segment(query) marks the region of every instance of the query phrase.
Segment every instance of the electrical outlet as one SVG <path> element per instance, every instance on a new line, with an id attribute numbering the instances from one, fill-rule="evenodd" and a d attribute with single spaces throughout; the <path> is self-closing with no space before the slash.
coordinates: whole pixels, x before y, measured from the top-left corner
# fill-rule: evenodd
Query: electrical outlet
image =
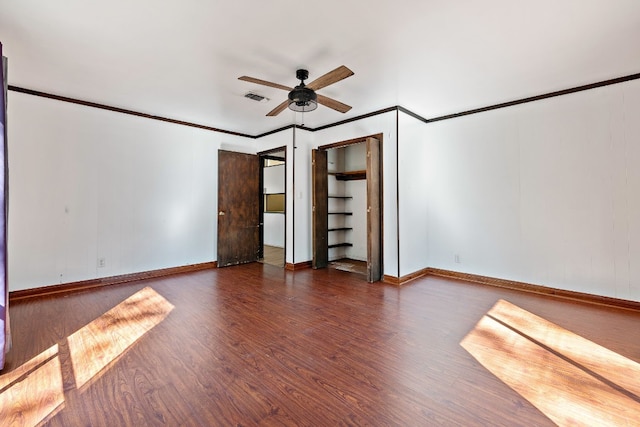
<path id="1" fill-rule="evenodd" d="M 459 254 L 455 254 L 454 257 L 455 264 L 456 263 L 460 263 L 460 258 Z"/>
<path id="2" fill-rule="evenodd" d="M 97 263 L 98 268 L 104 268 L 106 266 L 106 262 L 105 258 L 98 258 Z"/>

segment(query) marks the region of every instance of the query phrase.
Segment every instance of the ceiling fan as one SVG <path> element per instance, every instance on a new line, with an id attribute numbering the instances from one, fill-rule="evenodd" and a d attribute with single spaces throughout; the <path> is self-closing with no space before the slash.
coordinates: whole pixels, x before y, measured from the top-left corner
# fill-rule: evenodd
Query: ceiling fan
<path id="1" fill-rule="evenodd" d="M 284 90 L 289 91 L 288 98 L 267 114 L 266 116 L 276 116 L 288 107 L 294 111 L 304 112 L 311 111 L 317 108 L 318 103 L 342 113 L 349 111 L 352 107 L 331 98 L 322 95 L 316 94 L 316 91 L 346 78 L 354 74 L 350 69 L 343 65 L 318 78 L 305 86 L 304 80 L 308 79 L 308 71 L 304 69 L 297 70 L 296 74 L 296 78 L 300 80 L 300 84 L 294 88 L 247 76 L 240 76 L 239 80 L 250 82 Z"/>

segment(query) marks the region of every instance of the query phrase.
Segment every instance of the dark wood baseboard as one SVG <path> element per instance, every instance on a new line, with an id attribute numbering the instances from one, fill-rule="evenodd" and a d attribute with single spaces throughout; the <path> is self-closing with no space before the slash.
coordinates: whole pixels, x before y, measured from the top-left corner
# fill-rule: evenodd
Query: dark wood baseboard
<path id="1" fill-rule="evenodd" d="M 293 264 L 294 263 L 285 263 L 285 269 L 291 271 L 296 271 L 304 269 L 308 269 L 312 267 L 312 262 L 310 261 L 304 261 L 306 262 L 301 262 Z"/>
<path id="2" fill-rule="evenodd" d="M 534 293 L 578 301 L 627 309 L 636 311 L 640 311 L 640 302 L 579 292 L 575 291 L 565 290 L 515 281 L 472 274 L 432 268 L 426 268 L 426 275 L 436 276 L 493 286 Z"/>
<path id="3" fill-rule="evenodd" d="M 68 283 L 14 291 L 9 292 L 9 302 L 12 303 L 23 300 L 80 291 L 105 286 L 153 278 L 158 278 L 171 275 L 208 269 L 217 268 L 217 261 L 208 262 L 190 265 L 174 267 L 149 271 L 108 277 Z"/>
<path id="4" fill-rule="evenodd" d="M 405 276 L 399 277 L 384 275 L 382 282 L 398 286 L 418 278 L 429 275 L 454 279 L 486 285 L 535 293 L 590 303 L 640 311 L 640 302 L 573 291 L 509 280 L 428 267 Z M 14 303 L 23 300 L 80 291 L 110 285 L 197 271 L 201 270 L 217 268 L 217 261 L 209 262 L 122 275 L 28 289 L 9 292 L 9 302 Z M 311 268 L 311 261 L 296 263 L 285 263 L 285 270 L 294 271 Z"/>
<path id="5" fill-rule="evenodd" d="M 401 279 L 395 276 L 383 275 L 382 281 L 385 283 L 395 285 L 400 285 L 401 282 L 400 281 Z"/>
<path id="6" fill-rule="evenodd" d="M 397 277 L 386 275 L 383 276 L 383 282 L 386 283 L 396 285 L 402 285 L 417 278 L 422 277 L 429 274 L 429 268 L 425 268 L 401 277 Z"/>

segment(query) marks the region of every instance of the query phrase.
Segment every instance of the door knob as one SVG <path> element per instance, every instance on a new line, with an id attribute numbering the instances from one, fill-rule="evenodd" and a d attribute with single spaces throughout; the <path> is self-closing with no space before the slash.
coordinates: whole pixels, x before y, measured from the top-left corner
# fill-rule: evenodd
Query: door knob
<path id="1" fill-rule="evenodd" d="M 225 212 L 223 211 L 221 211 L 217 214 L 220 216 L 224 216 L 225 214 Z"/>

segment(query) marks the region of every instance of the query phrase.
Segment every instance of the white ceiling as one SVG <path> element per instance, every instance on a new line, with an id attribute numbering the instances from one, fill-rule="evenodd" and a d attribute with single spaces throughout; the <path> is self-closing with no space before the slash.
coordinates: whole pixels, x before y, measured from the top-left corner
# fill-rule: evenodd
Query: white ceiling
<path id="1" fill-rule="evenodd" d="M 434 117 L 640 72 L 640 0 L 330 0 L 297 2 L 282 0 L 64 0 L 0 0 L 0 40 L 9 59 L 9 84 L 17 86 L 254 135 L 296 123 L 316 127 L 399 104 L 425 118 Z M 340 65 L 347 65 L 356 74 L 318 92 L 354 107 L 345 115 L 321 106 L 305 116 L 286 110 L 275 118 L 264 115 L 285 99 L 287 92 L 237 80 L 242 74 L 290 86 L 296 86 L 295 69 L 308 68 L 310 81 Z M 242 97 L 248 90 L 270 98 L 269 103 L 259 103 Z"/>

